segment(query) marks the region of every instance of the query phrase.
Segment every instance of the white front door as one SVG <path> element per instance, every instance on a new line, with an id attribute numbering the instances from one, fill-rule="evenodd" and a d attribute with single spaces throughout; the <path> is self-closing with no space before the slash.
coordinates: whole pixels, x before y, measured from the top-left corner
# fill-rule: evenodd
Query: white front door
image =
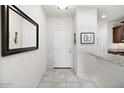
<path id="1" fill-rule="evenodd" d="M 54 67 L 60 68 L 64 68 L 63 67 L 65 68 L 68 67 L 66 68 L 71 67 L 72 55 L 72 37 L 70 36 L 72 36 L 70 31 L 58 31 L 56 32 L 55 33 L 55 62 Z"/>

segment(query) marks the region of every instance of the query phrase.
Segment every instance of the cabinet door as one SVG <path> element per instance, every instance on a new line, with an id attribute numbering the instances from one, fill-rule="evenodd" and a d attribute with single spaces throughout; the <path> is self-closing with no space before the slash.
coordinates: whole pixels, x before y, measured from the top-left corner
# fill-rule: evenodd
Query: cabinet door
<path id="1" fill-rule="evenodd" d="M 119 27 L 114 27 L 113 30 L 113 43 L 120 43 L 121 39 L 122 30 L 122 26 L 117 26 Z"/>

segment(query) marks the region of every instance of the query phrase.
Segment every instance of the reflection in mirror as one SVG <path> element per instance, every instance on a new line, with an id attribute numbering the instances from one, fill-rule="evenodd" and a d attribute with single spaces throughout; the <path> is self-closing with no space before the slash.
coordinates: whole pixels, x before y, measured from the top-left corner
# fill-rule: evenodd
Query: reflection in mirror
<path id="1" fill-rule="evenodd" d="M 31 18 L 21 10 L 17 7 L 14 5 L 2 5 L 2 56 L 6 56 L 18 53 L 34 50 L 38 49 L 39 43 L 38 44 L 39 39 L 38 35 L 39 29 L 39 25 Z"/>
<path id="2" fill-rule="evenodd" d="M 36 33 L 35 29 L 36 31 L 36 26 L 31 23 L 20 15 L 10 8 L 9 9 L 9 49 L 16 49 L 21 48 L 32 47 L 36 46 L 36 39 L 37 41 L 36 37 Z"/>

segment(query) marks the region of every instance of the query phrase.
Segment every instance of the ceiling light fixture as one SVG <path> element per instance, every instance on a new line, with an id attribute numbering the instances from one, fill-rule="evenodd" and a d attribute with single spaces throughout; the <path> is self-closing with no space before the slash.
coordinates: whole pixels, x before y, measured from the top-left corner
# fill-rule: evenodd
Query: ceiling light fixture
<path id="1" fill-rule="evenodd" d="M 107 17 L 104 13 L 101 17 L 102 18 L 106 18 Z"/>
<path id="2" fill-rule="evenodd" d="M 68 10 L 68 6 L 66 5 L 58 5 L 57 8 L 59 10 L 65 10 L 63 9 Z"/>

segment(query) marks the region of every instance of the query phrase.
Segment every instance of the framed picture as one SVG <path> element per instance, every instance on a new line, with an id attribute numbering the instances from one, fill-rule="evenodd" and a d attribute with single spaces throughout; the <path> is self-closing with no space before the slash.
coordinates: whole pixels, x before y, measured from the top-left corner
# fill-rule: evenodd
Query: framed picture
<path id="1" fill-rule="evenodd" d="M 76 33 L 74 33 L 74 45 L 76 45 Z"/>
<path id="2" fill-rule="evenodd" d="M 94 44 L 95 38 L 95 36 L 93 32 L 82 32 L 80 35 L 81 40 L 81 44 Z"/>

